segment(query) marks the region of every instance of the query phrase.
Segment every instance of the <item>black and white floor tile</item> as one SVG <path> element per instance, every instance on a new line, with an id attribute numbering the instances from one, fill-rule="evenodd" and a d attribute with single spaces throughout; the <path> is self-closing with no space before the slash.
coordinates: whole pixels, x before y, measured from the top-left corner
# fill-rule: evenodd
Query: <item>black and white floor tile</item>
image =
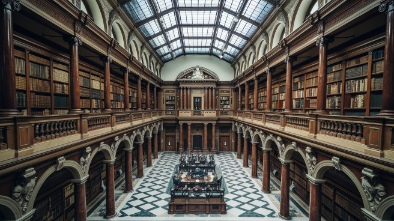
<path id="1" fill-rule="evenodd" d="M 250 168 L 242 168 L 242 160 L 236 159 L 235 155 L 229 152 L 221 153 L 215 155 L 215 161 L 219 165 L 225 181 L 228 192 L 225 196 L 225 200 L 227 205 L 227 214 L 177 214 L 171 215 L 167 213 L 170 196 L 166 191 L 175 166 L 178 163 L 180 155 L 173 153 L 165 152 L 159 154 L 159 159 L 155 160 L 153 167 L 148 168 L 144 168 L 144 178 L 133 180 L 134 184 L 134 191 L 131 193 L 125 193 L 116 201 L 117 212 L 118 216 L 111 220 L 261 220 L 263 216 L 265 220 L 282 220 L 278 217 L 279 203 L 276 194 L 264 194 L 260 191 L 261 187 L 261 183 L 260 179 L 252 179 L 250 176 Z M 307 220 L 307 218 L 291 208 L 292 220 Z M 88 218 L 88 220 L 103 220 L 102 215 L 98 212 L 94 212 Z M 99 211 L 105 208 L 105 202 L 95 210 Z M 120 194 L 122 189 L 118 189 L 116 194 Z"/>

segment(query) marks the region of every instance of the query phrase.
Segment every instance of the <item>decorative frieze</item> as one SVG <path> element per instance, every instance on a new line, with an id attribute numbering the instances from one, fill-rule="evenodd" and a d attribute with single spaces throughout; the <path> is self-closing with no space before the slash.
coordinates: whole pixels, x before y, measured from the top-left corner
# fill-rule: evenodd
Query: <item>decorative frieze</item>
<path id="1" fill-rule="evenodd" d="M 310 147 L 306 147 L 305 152 L 306 150 L 306 157 L 307 165 L 311 174 L 312 174 L 314 170 L 317 163 L 317 158 L 315 153 Z"/>
<path id="2" fill-rule="evenodd" d="M 361 179 L 363 188 L 368 200 L 369 204 L 371 208 L 372 212 L 375 212 L 380 203 L 387 195 L 385 188 L 379 181 L 378 177 L 374 172 L 372 169 L 366 167 L 362 170 L 362 174 L 364 175 Z"/>

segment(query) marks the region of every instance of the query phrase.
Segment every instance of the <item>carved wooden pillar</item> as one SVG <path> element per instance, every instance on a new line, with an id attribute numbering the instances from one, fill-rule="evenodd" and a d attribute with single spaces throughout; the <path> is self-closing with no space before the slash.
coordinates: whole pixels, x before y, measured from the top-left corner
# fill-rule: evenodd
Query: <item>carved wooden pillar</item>
<path id="1" fill-rule="evenodd" d="M 189 148 L 192 148 L 191 139 L 191 123 L 188 123 L 188 147 L 187 147 L 190 151 L 191 149 Z"/>
<path id="2" fill-rule="evenodd" d="M 239 88 L 238 91 L 239 91 L 238 98 L 238 110 L 241 110 L 242 104 L 242 90 L 241 86 L 237 87 Z"/>
<path id="3" fill-rule="evenodd" d="M 280 199 L 280 211 L 279 215 L 282 219 L 286 219 L 287 220 L 291 218 L 289 212 L 289 200 L 290 202 L 289 193 L 290 178 L 289 175 L 289 166 L 292 161 L 288 160 L 284 160 L 280 159 L 281 163 L 282 163 L 281 174 L 281 185 L 280 192 L 281 190 Z"/>
<path id="4" fill-rule="evenodd" d="M 272 75 L 270 70 L 268 68 L 267 73 L 267 91 L 266 96 L 267 94 L 266 99 L 266 110 L 268 111 L 272 111 Z"/>
<path id="5" fill-rule="evenodd" d="M 141 77 L 136 77 L 138 78 L 137 81 L 137 110 L 141 110 L 142 106 L 142 101 L 141 86 L 141 79 L 142 81 Z"/>
<path id="6" fill-rule="evenodd" d="M 114 160 L 105 160 L 104 162 L 106 165 L 106 213 L 105 218 L 109 219 L 112 218 L 116 216 L 115 205 L 115 194 L 114 175 Z"/>
<path id="7" fill-rule="evenodd" d="M 384 60 L 383 88 L 382 97 L 382 109 L 378 115 L 390 116 L 394 116 L 394 86 L 393 88 L 394 80 L 394 32 L 394 1 L 381 1 L 379 9 L 380 12 L 387 12 L 386 33 L 385 41 Z"/>
<path id="8" fill-rule="evenodd" d="M 70 85 L 69 86 L 73 89 L 68 91 L 70 91 L 70 107 L 69 114 L 75 114 L 82 113 L 80 102 L 80 88 L 79 83 L 80 85 L 79 74 L 79 51 L 78 47 L 83 44 L 82 43 L 81 39 L 75 36 L 66 36 L 65 35 L 64 40 L 68 42 L 70 51 L 70 72 L 69 76 L 70 81 Z"/>
<path id="9" fill-rule="evenodd" d="M 131 192 L 133 190 L 132 181 L 132 150 L 130 147 L 129 149 L 125 149 L 126 153 L 125 168 L 125 193 Z"/>
<path id="10" fill-rule="evenodd" d="M 158 157 L 158 133 L 156 133 L 158 132 L 154 133 L 154 152 L 153 150 L 154 159 L 157 159 Z"/>
<path id="11" fill-rule="evenodd" d="M 309 220 L 312 221 L 320 221 L 321 219 L 321 185 L 326 181 L 321 179 L 316 179 L 308 175 L 307 176 L 308 180 L 309 179 L 310 190 L 310 194 L 309 213 Z"/>
<path id="12" fill-rule="evenodd" d="M 244 153 L 243 160 L 243 167 L 248 167 L 248 137 L 244 136 L 244 148 L 243 155 Z"/>
<path id="13" fill-rule="evenodd" d="M 216 123 L 212 123 L 212 152 L 215 153 L 216 153 Z"/>
<path id="14" fill-rule="evenodd" d="M 154 108 L 155 110 L 158 109 L 157 104 L 158 106 L 157 97 L 157 87 L 158 86 L 154 85 L 154 91 L 153 89 L 154 97 Z"/>
<path id="15" fill-rule="evenodd" d="M 208 94 L 207 98 L 208 102 L 207 100 L 208 104 L 208 109 L 211 109 L 211 91 L 209 87 L 208 89 Z"/>
<path id="16" fill-rule="evenodd" d="M 212 107 L 215 111 L 216 109 L 216 88 L 212 88 Z"/>
<path id="17" fill-rule="evenodd" d="M 13 31 L 13 21 L 12 12 L 13 10 L 18 11 L 20 10 L 20 4 L 19 0 L 15 1 L 2 1 L 0 4 L 1 8 L 0 13 L 0 41 L 1 45 L 0 58 L 0 115 L 15 115 L 19 113 L 16 108 L 17 104 L 16 99 L 16 91 L 15 68 L 14 48 Z"/>
<path id="18" fill-rule="evenodd" d="M 208 129 L 207 127 L 208 123 L 204 123 L 203 139 L 203 146 L 204 152 L 207 152 L 208 138 Z"/>
<path id="19" fill-rule="evenodd" d="M 111 58 L 110 58 L 107 56 L 102 56 L 101 59 L 103 60 L 104 64 L 104 112 L 111 112 L 111 106 L 110 89 L 111 85 L 110 84 L 110 66 Z M 79 88 L 79 85 L 78 86 Z"/>
<path id="20" fill-rule="evenodd" d="M 187 93 L 187 88 L 183 88 L 183 109 L 186 109 L 187 105 L 187 101 L 186 97 Z"/>
<path id="21" fill-rule="evenodd" d="M 137 172 L 137 177 L 139 178 L 143 177 L 143 146 L 143 142 L 136 142 L 136 143 L 138 146 L 138 162 L 137 167 L 138 165 Z"/>
<path id="22" fill-rule="evenodd" d="M 241 137 L 242 133 L 240 132 L 238 132 L 237 143 L 237 158 L 240 159 L 241 159 Z"/>
<path id="23" fill-rule="evenodd" d="M 254 105 L 253 110 L 255 110 L 255 112 L 258 108 L 258 81 L 257 77 L 255 77 L 254 82 L 254 93 L 253 97 L 254 101 Z"/>
<path id="24" fill-rule="evenodd" d="M 85 179 L 79 180 L 72 180 L 73 184 L 74 182 L 75 194 L 75 220 L 78 221 L 86 221 L 87 216 L 86 201 L 86 186 L 87 176 Z"/>
<path id="25" fill-rule="evenodd" d="M 129 107 L 129 76 L 127 68 L 123 68 L 124 80 L 124 110 L 126 111 L 130 110 Z"/>
<path id="26" fill-rule="evenodd" d="M 286 67 L 286 82 L 285 101 L 285 112 L 291 112 L 292 110 L 292 83 L 292 66 L 294 58 L 292 57 L 288 57 L 285 59 Z"/>
<path id="27" fill-rule="evenodd" d="M 245 83 L 245 106 L 244 110 L 250 110 L 249 107 L 249 83 L 247 80 Z"/>
<path id="28" fill-rule="evenodd" d="M 179 125 L 180 125 L 179 128 L 179 147 L 180 145 L 179 149 L 180 147 L 179 151 L 181 152 L 184 151 L 185 148 L 184 147 L 183 140 L 184 142 L 183 135 L 183 123 L 180 122 Z"/>
<path id="29" fill-rule="evenodd" d="M 258 142 L 252 142 L 252 166 L 251 175 L 253 178 L 257 178 L 257 149 L 256 144 L 257 146 Z"/>
<path id="30" fill-rule="evenodd" d="M 149 136 L 147 139 L 147 167 L 151 167 L 152 165 L 152 144 L 151 146 L 152 142 L 152 136 Z"/>
<path id="31" fill-rule="evenodd" d="M 318 77 L 317 98 L 317 106 L 316 113 L 325 114 L 327 113 L 326 109 L 326 105 L 327 75 L 327 52 L 328 38 L 326 37 L 321 37 L 321 38 L 317 40 L 316 44 L 319 48 L 319 60 Z"/>
<path id="32" fill-rule="evenodd" d="M 179 105 L 180 105 L 179 109 L 183 109 L 183 88 L 180 88 L 180 100 L 179 98 L 180 102 Z"/>
<path id="33" fill-rule="evenodd" d="M 208 102 L 208 90 L 205 86 L 204 91 L 204 110 L 207 110 L 208 108 L 208 104 L 207 106 Z"/>
<path id="34" fill-rule="evenodd" d="M 151 106 L 151 102 L 150 87 L 150 82 L 148 82 L 146 89 L 146 93 L 147 99 L 146 97 L 147 106 L 147 110 L 148 110 L 152 109 L 150 108 Z"/>
<path id="35" fill-rule="evenodd" d="M 268 149 L 263 149 L 263 169 L 262 186 L 262 191 L 265 193 L 271 193 L 270 188 L 270 153 L 271 149 L 266 148 Z"/>

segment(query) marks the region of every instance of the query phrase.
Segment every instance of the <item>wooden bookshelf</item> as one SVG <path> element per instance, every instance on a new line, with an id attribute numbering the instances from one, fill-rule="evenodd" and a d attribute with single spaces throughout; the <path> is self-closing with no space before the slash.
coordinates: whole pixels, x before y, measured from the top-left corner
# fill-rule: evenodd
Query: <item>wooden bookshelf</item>
<path id="1" fill-rule="evenodd" d="M 165 99 L 165 107 L 166 115 L 174 115 L 175 113 L 176 105 L 176 101 L 175 90 L 166 90 Z"/>
<path id="2" fill-rule="evenodd" d="M 308 73 L 306 74 L 305 79 L 305 110 L 307 111 L 316 110 L 317 106 L 317 81 L 318 83 L 317 71 L 313 71 L 315 72 Z"/>
<path id="3" fill-rule="evenodd" d="M 292 108 L 293 112 L 304 112 L 305 100 L 305 89 L 304 85 L 305 79 L 305 75 L 300 75 L 302 76 L 297 76 L 293 77 L 293 85 L 292 90 L 293 88 L 292 95 Z"/>
<path id="4" fill-rule="evenodd" d="M 19 51 L 20 50 L 15 50 L 14 57 L 15 55 L 15 69 L 16 77 L 15 75 L 16 85 L 16 96 L 17 106 L 18 110 L 22 112 L 25 115 L 27 115 L 29 101 L 27 96 L 29 87 L 27 87 L 28 84 L 26 74 L 26 65 L 25 52 Z"/>
<path id="5" fill-rule="evenodd" d="M 129 108 L 133 110 L 136 110 L 137 108 L 137 88 L 133 86 L 130 86 L 129 89 Z"/>
<path id="6" fill-rule="evenodd" d="M 382 99 L 383 81 L 384 59 L 384 49 L 379 49 L 377 50 L 372 52 L 372 66 L 371 77 L 370 98 L 370 109 L 371 107 L 370 114 L 372 116 L 377 114 L 380 112 L 382 105 Z"/>
<path id="7" fill-rule="evenodd" d="M 52 77 L 53 75 L 53 92 L 54 96 L 53 103 L 53 113 L 56 114 L 66 114 L 68 113 L 69 103 L 69 66 L 61 63 L 55 62 L 53 62 Z"/>
<path id="8" fill-rule="evenodd" d="M 230 108 L 230 96 L 228 95 L 221 94 L 219 102 L 220 106 L 220 109 L 223 110 L 229 110 Z"/>
<path id="9" fill-rule="evenodd" d="M 280 82 L 273 84 L 272 89 L 272 107 L 273 111 L 283 111 L 285 107 L 284 98 L 285 100 L 285 92 L 286 88 L 285 81 L 281 80 Z"/>
<path id="10" fill-rule="evenodd" d="M 87 205 L 95 199 L 103 190 L 102 186 L 105 185 L 106 173 L 106 168 L 105 164 L 103 164 L 98 160 L 94 162 L 92 162 L 92 164 L 89 170 L 89 177 L 86 184 L 86 201 Z"/>
<path id="11" fill-rule="evenodd" d="M 267 94 L 267 90 L 266 85 L 265 83 L 264 86 L 259 87 L 258 92 L 258 110 L 265 110 L 267 106 L 266 102 L 267 96 L 266 98 Z"/>
<path id="12" fill-rule="evenodd" d="M 114 111 L 123 111 L 124 109 L 124 85 L 119 81 L 113 82 L 115 81 L 111 81 L 110 93 L 111 105 L 111 109 Z"/>
<path id="13" fill-rule="evenodd" d="M 147 97 L 146 88 L 143 88 L 142 91 L 141 96 L 142 94 L 141 98 L 142 96 L 141 103 L 141 107 L 143 110 L 147 109 Z"/>
<path id="14" fill-rule="evenodd" d="M 336 63 L 338 64 L 334 64 L 327 67 L 327 82 L 326 103 L 326 107 L 330 114 L 334 115 L 338 115 L 342 113 L 342 98 L 343 86 L 343 81 L 344 73 L 343 75 L 344 70 L 342 68 L 342 63 Z"/>
<path id="15" fill-rule="evenodd" d="M 294 190 L 295 194 L 299 196 L 304 202 L 308 203 L 309 201 L 310 194 L 309 193 L 309 182 L 305 175 L 307 172 L 307 170 L 304 163 L 302 163 L 296 160 L 294 160 L 290 165 L 290 178 L 291 182 L 294 186 Z"/>

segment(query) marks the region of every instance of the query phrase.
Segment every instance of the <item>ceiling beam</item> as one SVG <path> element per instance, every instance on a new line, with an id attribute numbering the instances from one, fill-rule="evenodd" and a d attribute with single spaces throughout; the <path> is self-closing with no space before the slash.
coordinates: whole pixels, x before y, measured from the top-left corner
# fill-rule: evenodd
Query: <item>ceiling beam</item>
<path id="1" fill-rule="evenodd" d="M 212 36 L 212 39 L 210 49 L 210 53 L 212 53 L 213 46 L 214 42 L 215 37 L 216 39 L 217 31 L 218 27 L 222 13 L 221 13 L 224 7 L 224 4 L 225 0 L 221 0 L 219 8 L 221 9 L 216 11 L 218 12 L 216 13 L 218 13 L 216 17 L 215 24 L 214 32 Z"/>
<path id="2" fill-rule="evenodd" d="M 179 3 L 175 0 L 172 0 L 174 6 L 176 10 L 175 9 L 176 21 L 178 25 L 179 26 L 181 21 L 179 13 L 179 5 L 176 3 Z M 182 49 L 183 54 L 185 54 L 184 43 L 182 39 L 184 38 L 183 33 L 180 28 L 178 28 L 178 34 L 181 39 L 181 43 Z"/>

